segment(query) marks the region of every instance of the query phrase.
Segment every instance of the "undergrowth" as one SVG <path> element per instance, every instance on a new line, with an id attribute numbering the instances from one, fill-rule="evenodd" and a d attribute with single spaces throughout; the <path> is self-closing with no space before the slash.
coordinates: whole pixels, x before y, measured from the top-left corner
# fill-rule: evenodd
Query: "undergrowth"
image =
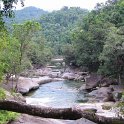
<path id="1" fill-rule="evenodd" d="M 14 112 L 4 111 L 6 110 L 0 110 L 0 124 L 6 124 L 11 121 L 15 120 L 18 115 L 19 117 L 19 114 Z M 4 100 L 6 97 L 6 95 L 4 89 L 0 88 L 0 100 Z"/>
<path id="2" fill-rule="evenodd" d="M 4 110 L 0 110 L 0 124 L 6 124 L 11 121 L 15 120 L 19 115 L 18 113 L 6 111 Z"/>

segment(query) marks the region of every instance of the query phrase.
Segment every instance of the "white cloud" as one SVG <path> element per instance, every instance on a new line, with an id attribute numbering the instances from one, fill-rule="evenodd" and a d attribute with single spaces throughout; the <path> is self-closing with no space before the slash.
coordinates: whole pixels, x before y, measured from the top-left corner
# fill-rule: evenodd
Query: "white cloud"
<path id="1" fill-rule="evenodd" d="M 97 2 L 98 3 L 104 2 L 107 0 L 25 0 L 25 7 L 29 6 L 33 6 L 46 10 L 50 11 L 54 10 L 58 10 L 62 8 L 64 6 L 75 7 L 79 6 L 78 7 L 89 9 L 90 9 L 90 10 L 94 8 Z M 21 8 L 19 4 L 17 7 L 17 9 L 20 9 Z"/>

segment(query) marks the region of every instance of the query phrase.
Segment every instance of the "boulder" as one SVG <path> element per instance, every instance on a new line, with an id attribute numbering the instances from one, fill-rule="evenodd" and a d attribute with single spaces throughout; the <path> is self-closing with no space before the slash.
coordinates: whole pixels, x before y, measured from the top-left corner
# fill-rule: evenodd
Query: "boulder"
<path id="1" fill-rule="evenodd" d="M 91 96 L 90 101 L 92 101 L 92 98 L 95 98 L 96 101 L 105 102 L 111 101 L 115 101 L 112 93 L 113 93 L 113 88 L 107 87 L 102 87 L 89 93 L 90 98 Z"/>
<path id="2" fill-rule="evenodd" d="M 89 91 L 91 91 L 95 89 L 97 88 L 95 87 L 109 87 L 111 85 L 118 85 L 118 83 L 116 79 L 113 79 L 106 77 L 103 78 L 101 75 L 93 74 L 92 74 L 88 77 L 86 77 L 86 85 L 85 89 Z"/>
<path id="3" fill-rule="evenodd" d="M 74 80 L 75 78 L 75 74 L 73 73 L 64 73 L 62 76 L 62 78 L 70 80 Z"/>
<path id="4" fill-rule="evenodd" d="M 88 77 L 86 77 L 86 85 L 85 89 L 89 91 L 91 91 L 98 86 L 98 82 L 101 80 L 102 76 L 100 75 L 94 74 L 92 74 Z"/>
<path id="5" fill-rule="evenodd" d="M 114 103 L 112 102 L 108 102 L 104 103 L 103 105 L 101 105 L 103 110 L 108 110 L 112 109 L 112 106 L 114 106 Z"/>
<path id="6" fill-rule="evenodd" d="M 86 85 L 87 84 L 83 84 L 79 89 L 79 91 L 85 91 Z"/>
<path id="7" fill-rule="evenodd" d="M 52 70 L 52 71 L 49 75 L 49 77 L 54 78 L 60 78 L 61 74 L 62 73 L 58 70 Z"/>
<path id="8" fill-rule="evenodd" d="M 76 80 L 80 80 L 84 82 L 85 82 L 85 80 L 84 76 L 78 75 L 77 75 L 75 79 Z"/>
<path id="9" fill-rule="evenodd" d="M 39 85 L 51 82 L 53 79 L 47 76 L 42 77 L 38 78 L 37 79 L 36 81 Z"/>
<path id="10" fill-rule="evenodd" d="M 20 76 L 17 87 L 17 91 L 22 94 L 26 94 L 27 93 L 31 90 L 33 90 L 39 88 L 39 84 L 33 80 L 34 79 L 21 77 Z"/>
<path id="11" fill-rule="evenodd" d="M 115 101 L 118 101 L 124 99 L 122 98 L 123 96 L 123 92 L 124 86 L 122 85 L 110 85 L 109 87 L 113 88 L 114 90 L 113 94 Z"/>
<path id="12" fill-rule="evenodd" d="M 113 95 L 114 93 L 114 97 L 115 101 L 117 101 L 121 100 L 122 96 L 123 93 L 121 92 L 114 92 Z"/>
<path id="13" fill-rule="evenodd" d="M 20 94 L 25 94 L 29 92 L 30 90 L 34 90 L 38 88 L 39 88 L 39 87 L 41 84 L 50 82 L 53 80 L 51 78 L 44 76 L 46 77 L 32 78 L 20 77 L 18 83 L 17 88 L 18 92 L 22 93 Z"/>
<path id="14" fill-rule="evenodd" d="M 31 70 L 27 70 L 21 73 L 20 76 L 25 77 L 35 77 L 48 76 L 52 71 L 52 69 L 50 68 L 45 67 L 47 68 L 35 69 Z"/>
<path id="15" fill-rule="evenodd" d="M 26 99 L 21 95 L 23 94 L 17 93 L 11 93 L 6 90 L 5 89 L 6 98 L 4 99 L 9 100 L 15 100 L 19 102 L 26 102 Z"/>
<path id="16" fill-rule="evenodd" d="M 98 83 L 99 86 L 102 87 L 107 87 L 111 85 L 118 85 L 118 81 L 115 79 L 113 79 L 106 77 L 104 78 L 100 81 Z"/>

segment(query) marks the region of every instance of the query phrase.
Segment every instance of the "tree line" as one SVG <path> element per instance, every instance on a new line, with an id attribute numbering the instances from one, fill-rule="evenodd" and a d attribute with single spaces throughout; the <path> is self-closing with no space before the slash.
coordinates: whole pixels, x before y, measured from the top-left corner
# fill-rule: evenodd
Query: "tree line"
<path id="1" fill-rule="evenodd" d="M 82 67 L 82 69 L 87 70 L 91 72 L 97 72 L 103 75 L 115 77 L 119 79 L 119 82 L 121 82 L 121 79 L 124 78 L 124 1 L 122 0 L 107 0 L 105 4 L 101 3 L 96 5 L 95 9 L 91 11 L 75 29 L 73 32 L 69 32 L 72 34 L 71 37 L 71 43 L 66 44 L 64 48 L 63 49 L 66 61 L 69 64 L 75 65 L 79 67 Z"/>
<path id="2" fill-rule="evenodd" d="M 33 21 L 25 22 L 22 24 L 14 24 L 11 30 L 12 31 L 8 33 L 4 25 L 3 16 L 10 16 L 10 18 L 13 13 L 12 8 L 13 3 L 15 3 L 18 1 L 10 1 L 8 5 L 5 0 L 3 0 L 4 4 L 4 9 L 1 10 L 0 21 L 1 25 L 1 30 L 0 34 L 1 34 L 0 40 L 1 44 L 0 51 L 1 56 L 0 59 L 1 65 L 0 63 L 1 76 L 4 73 L 8 74 L 9 73 L 19 72 L 26 68 L 35 64 L 42 65 L 46 63 L 50 59 L 52 55 L 63 55 L 67 64 L 76 66 L 81 68 L 84 70 L 92 72 L 97 72 L 103 75 L 115 77 L 119 79 L 119 83 L 123 79 L 124 71 L 124 10 L 124 0 L 109 0 L 104 3 L 98 3 L 95 8 L 95 9 L 89 12 L 87 10 L 76 7 L 71 7 L 69 8 L 65 6 L 61 10 L 52 12 L 41 16 L 41 18 L 37 20 L 38 22 Z M 22 3 L 23 6 L 23 0 Z"/>
<path id="3" fill-rule="evenodd" d="M 43 66 L 49 60 L 50 60 L 52 55 L 51 50 L 46 44 L 46 40 L 44 35 L 43 34 L 41 24 L 35 21 L 30 20 L 22 23 L 12 24 L 11 28 L 9 30 L 5 23 L 3 17 L 12 17 L 14 13 L 13 12 L 13 5 L 16 4 L 17 1 L 9 1 L 3 0 L 2 2 L 4 6 L 4 8 L 0 10 L 0 30 L 1 28 L 0 33 L 0 75 L 1 81 L 4 76 L 7 80 L 13 75 L 19 76 L 19 75 L 22 71 L 26 69 L 30 69 L 34 67 L 34 65 L 37 66 Z M 23 1 L 21 1 L 22 6 L 23 5 Z"/>
<path id="4" fill-rule="evenodd" d="M 65 59 L 66 65 L 73 65 L 82 68 L 82 70 L 93 72 L 97 72 L 103 75 L 107 76 L 111 76 L 119 79 L 120 84 L 124 78 L 124 0 L 109 0 L 104 4 L 97 4 L 94 10 L 90 12 L 83 10 L 79 8 L 73 8 L 64 7 L 59 11 L 55 11 L 47 15 L 41 16 L 40 20 L 34 21 L 27 21 L 21 24 L 13 24 L 12 28 L 9 31 L 6 27 L 2 16 L 10 17 L 14 16 L 13 15 L 13 11 L 12 9 L 14 4 L 18 2 L 17 0 L 1 0 L 0 4 L 3 3 L 3 9 L 0 8 L 0 75 L 1 81 L 4 77 L 7 79 L 14 75 L 19 75 L 23 70 L 31 68 L 35 65 L 44 65 L 48 61 L 49 61 L 52 55 L 63 55 Z M 0 95 L 4 96 L 4 93 L 0 91 Z M 3 110 L 0 114 L 5 113 Z M 21 1 L 22 7 L 23 5 L 23 1 Z"/>

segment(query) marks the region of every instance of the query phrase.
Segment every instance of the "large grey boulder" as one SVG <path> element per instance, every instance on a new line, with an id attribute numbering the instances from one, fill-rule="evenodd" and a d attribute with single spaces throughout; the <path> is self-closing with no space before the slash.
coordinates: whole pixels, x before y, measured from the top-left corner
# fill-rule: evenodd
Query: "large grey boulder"
<path id="1" fill-rule="evenodd" d="M 62 76 L 62 78 L 70 80 L 74 80 L 75 78 L 75 74 L 73 73 L 64 73 Z"/>
<path id="2" fill-rule="evenodd" d="M 115 101 L 113 95 L 113 89 L 109 87 L 102 87 L 89 93 L 89 96 L 92 97 L 88 100 L 92 101 L 93 100 L 95 99 L 96 101 L 102 102 Z M 93 99 L 93 98 L 94 98 L 94 99 Z"/>
<path id="3" fill-rule="evenodd" d="M 26 94 L 27 93 L 31 90 L 35 90 L 35 89 L 39 88 L 40 85 L 46 83 L 50 82 L 53 80 L 51 78 L 44 76 L 46 77 L 32 78 L 20 77 L 18 81 L 17 89 L 19 93 L 20 92 L 22 94 Z"/>
<path id="4" fill-rule="evenodd" d="M 54 78 L 60 78 L 61 76 L 61 71 L 56 69 L 55 71 L 55 69 L 53 70 L 52 71 L 49 75 L 49 77 Z"/>
<path id="5" fill-rule="evenodd" d="M 118 81 L 116 79 L 108 78 L 110 77 L 106 77 L 102 79 L 98 82 L 98 85 L 101 87 L 109 87 L 111 85 L 118 85 Z"/>
<path id="6" fill-rule="evenodd" d="M 86 78 L 86 84 L 85 89 L 89 91 L 90 91 L 97 87 L 98 86 L 98 82 L 101 80 L 102 76 L 100 75 L 94 74 L 90 74 L 90 76 Z"/>
<path id="7" fill-rule="evenodd" d="M 91 91 L 95 89 L 97 88 L 95 87 L 109 87 L 111 85 L 118 85 L 118 83 L 116 79 L 108 78 L 109 77 L 104 77 L 100 75 L 94 73 L 94 75 L 92 72 L 92 75 L 91 73 L 89 77 L 86 77 L 86 85 L 85 89 L 89 91 Z"/>

